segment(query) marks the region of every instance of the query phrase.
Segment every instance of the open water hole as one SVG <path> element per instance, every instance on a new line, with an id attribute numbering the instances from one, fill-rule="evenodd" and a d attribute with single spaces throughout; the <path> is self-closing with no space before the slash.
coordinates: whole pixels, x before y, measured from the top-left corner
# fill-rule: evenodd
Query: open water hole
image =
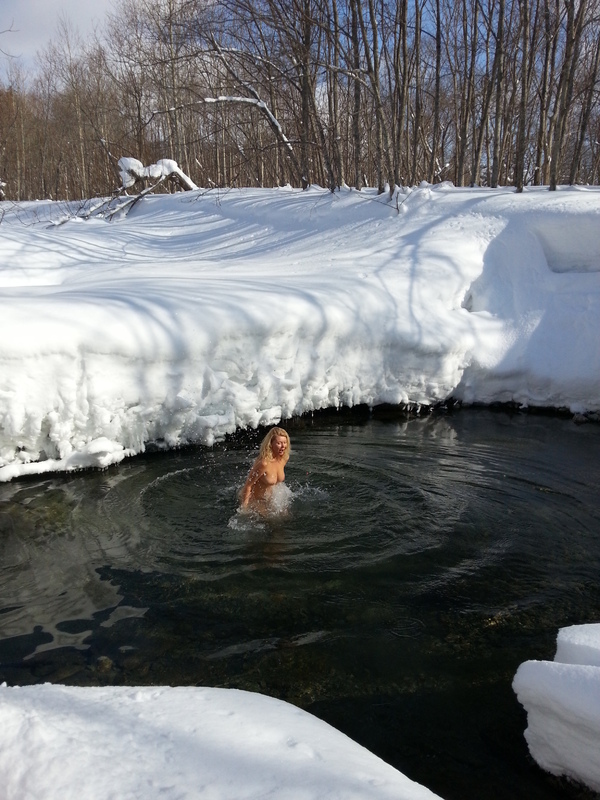
<path id="1" fill-rule="evenodd" d="M 474 409 L 407 420 L 398 412 L 374 415 L 358 410 L 299 419 L 289 423 L 293 452 L 286 471 L 291 495 L 288 510 L 270 519 L 252 519 L 236 513 L 237 497 L 263 432 L 241 434 L 218 446 L 138 457 L 106 471 L 30 479 L 0 486 L 0 680 L 23 685 L 48 681 L 79 685 L 191 684 L 242 688 L 283 698 L 324 719 L 447 800 L 589 798 L 597 794 L 541 771 L 529 757 L 523 734 L 527 719 L 510 686 L 521 661 L 553 658 L 558 627 L 600 620 L 600 425 L 576 425 L 569 419 Z"/>

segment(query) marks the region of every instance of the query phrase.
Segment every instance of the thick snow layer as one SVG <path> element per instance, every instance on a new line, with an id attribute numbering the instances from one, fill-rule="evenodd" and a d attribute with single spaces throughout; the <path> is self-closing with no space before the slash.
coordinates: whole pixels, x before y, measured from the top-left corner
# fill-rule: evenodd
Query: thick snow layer
<path id="1" fill-rule="evenodd" d="M 529 661 L 521 664 L 514 678 L 513 687 L 528 716 L 528 725 L 525 735 L 531 755 L 542 768 L 555 775 L 565 775 L 585 784 L 596 791 L 600 790 L 600 624 L 587 624 L 561 629 L 557 639 L 557 651 L 554 662 L 542 661 Z"/>
<path id="2" fill-rule="evenodd" d="M 242 691 L 191 687 L 115 688 L 83 688 L 48 685 L 0 689 L 0 783 L 3 800 L 30 798 L 56 800 L 106 800 L 112 798 L 131 800 L 202 798 L 213 800 L 263 800 L 270 797 L 291 800 L 352 800 L 434 800 L 438 796 L 408 778 L 339 732 L 309 714 L 282 701 Z"/>
<path id="3" fill-rule="evenodd" d="M 531 190 L 519 195 L 512 190 L 456 189 L 443 183 L 396 194 L 392 202 L 372 192 L 277 189 L 187 193 L 144 198 L 122 219 L 69 219 L 76 208 L 58 203 L 0 204 L 0 480 L 46 471 L 108 465 L 143 450 L 150 441 L 167 448 L 190 442 L 209 444 L 240 427 L 257 426 L 320 408 L 385 403 L 434 404 L 452 397 L 467 402 L 513 401 L 525 405 L 566 407 L 579 412 L 600 410 L 600 193 L 598 189 Z"/>
<path id="4" fill-rule="evenodd" d="M 560 629 L 557 638 L 557 649 L 555 657 L 555 661 L 565 664 L 572 664 L 591 665 L 600 668 L 600 624 L 582 624 Z M 598 689 L 600 693 L 600 683 Z"/>

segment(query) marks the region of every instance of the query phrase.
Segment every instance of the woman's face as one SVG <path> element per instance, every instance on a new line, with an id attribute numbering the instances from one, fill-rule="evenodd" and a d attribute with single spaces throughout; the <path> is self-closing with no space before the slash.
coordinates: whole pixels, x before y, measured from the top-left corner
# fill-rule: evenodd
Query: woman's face
<path id="1" fill-rule="evenodd" d="M 275 458 L 281 458 L 284 454 L 286 450 L 287 446 L 287 440 L 285 436 L 281 435 L 275 435 L 271 441 L 271 447 L 273 454 Z"/>

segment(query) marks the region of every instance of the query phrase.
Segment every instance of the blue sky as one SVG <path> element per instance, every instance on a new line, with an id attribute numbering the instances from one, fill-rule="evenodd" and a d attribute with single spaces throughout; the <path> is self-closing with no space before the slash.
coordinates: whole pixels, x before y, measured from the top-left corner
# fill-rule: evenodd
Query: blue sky
<path id="1" fill-rule="evenodd" d="M 45 46 L 49 40 L 55 37 L 57 23 L 61 14 L 67 17 L 84 38 L 93 31 L 94 25 L 102 22 L 106 13 L 114 7 L 114 0 L 0 0 L 0 32 L 13 27 L 11 31 L 0 35 L 0 48 L 5 52 L 17 56 L 26 70 L 32 68 L 36 52 Z M 0 76 L 5 74 L 7 59 L 0 53 Z"/>

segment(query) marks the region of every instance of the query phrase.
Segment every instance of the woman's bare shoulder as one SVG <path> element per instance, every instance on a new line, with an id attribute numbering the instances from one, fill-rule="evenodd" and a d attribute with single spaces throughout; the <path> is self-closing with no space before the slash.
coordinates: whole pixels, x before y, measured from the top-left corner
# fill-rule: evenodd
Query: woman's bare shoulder
<path id="1" fill-rule="evenodd" d="M 251 470 L 250 469 L 251 474 L 261 474 L 265 472 L 267 465 L 267 459 L 258 457 L 253 464 Z"/>

